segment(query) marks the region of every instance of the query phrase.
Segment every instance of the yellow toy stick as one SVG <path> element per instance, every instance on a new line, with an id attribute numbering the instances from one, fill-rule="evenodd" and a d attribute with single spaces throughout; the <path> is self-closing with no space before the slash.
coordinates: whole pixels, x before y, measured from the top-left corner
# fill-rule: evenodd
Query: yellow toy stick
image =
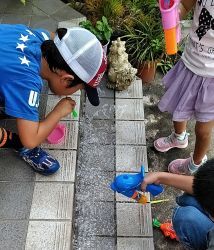
<path id="1" fill-rule="evenodd" d="M 169 201 L 169 199 L 164 199 L 160 200 L 155 200 L 150 202 L 151 204 L 155 204 L 163 202 Z"/>

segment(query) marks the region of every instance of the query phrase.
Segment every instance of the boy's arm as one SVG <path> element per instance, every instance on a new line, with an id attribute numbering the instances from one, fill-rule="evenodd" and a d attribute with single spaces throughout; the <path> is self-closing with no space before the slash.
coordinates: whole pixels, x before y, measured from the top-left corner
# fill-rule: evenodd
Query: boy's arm
<path id="1" fill-rule="evenodd" d="M 180 3 L 179 7 L 180 11 L 180 18 L 181 20 L 185 18 L 187 14 L 191 11 L 196 2 L 196 0 L 181 0 Z"/>
<path id="2" fill-rule="evenodd" d="M 36 122 L 17 118 L 17 126 L 20 139 L 25 148 L 33 148 L 37 146 L 43 142 L 52 131 L 55 127 L 61 118 L 66 116 L 70 113 L 71 113 L 73 109 L 75 106 L 75 101 L 68 97 L 60 100 L 53 110 L 50 112 L 44 120 L 40 122 Z"/>
<path id="3" fill-rule="evenodd" d="M 192 189 L 193 181 L 193 176 L 187 176 L 174 174 L 170 173 L 162 172 L 154 172 L 152 173 L 148 173 L 145 177 L 143 182 L 141 186 L 142 190 L 146 190 L 147 183 L 148 184 L 162 184 L 173 187 L 177 188 L 186 192 L 190 194 L 193 194 L 193 187 Z"/>

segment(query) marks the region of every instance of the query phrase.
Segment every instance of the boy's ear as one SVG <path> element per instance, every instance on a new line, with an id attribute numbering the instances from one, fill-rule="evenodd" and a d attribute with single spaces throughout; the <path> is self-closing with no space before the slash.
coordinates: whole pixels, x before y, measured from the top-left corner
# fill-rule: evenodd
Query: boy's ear
<path id="1" fill-rule="evenodd" d="M 65 75 L 61 76 L 61 81 L 63 85 L 63 86 L 68 87 L 69 87 L 71 81 L 75 79 L 74 78 L 72 75 L 68 74 L 63 74 Z"/>

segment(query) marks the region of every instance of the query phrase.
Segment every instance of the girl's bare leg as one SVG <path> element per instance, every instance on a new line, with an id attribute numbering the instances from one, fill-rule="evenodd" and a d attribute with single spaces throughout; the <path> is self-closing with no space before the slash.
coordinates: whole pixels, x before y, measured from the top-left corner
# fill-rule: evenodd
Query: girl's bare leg
<path id="1" fill-rule="evenodd" d="M 180 134 L 185 131 L 186 131 L 186 129 L 187 121 L 177 122 L 178 121 L 173 121 L 174 129 L 176 134 Z"/>
<path id="2" fill-rule="evenodd" d="M 207 152 L 209 148 L 211 140 L 211 137 L 212 129 L 214 125 L 214 121 L 206 122 L 198 122 L 197 120 L 195 127 L 196 140 L 195 147 L 193 155 L 193 160 L 196 165 L 199 165 Z"/>

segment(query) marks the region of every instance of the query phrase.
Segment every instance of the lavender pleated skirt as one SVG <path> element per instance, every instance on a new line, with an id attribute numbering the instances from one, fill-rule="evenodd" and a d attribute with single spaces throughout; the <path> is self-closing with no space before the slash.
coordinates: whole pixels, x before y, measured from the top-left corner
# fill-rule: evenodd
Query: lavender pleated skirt
<path id="1" fill-rule="evenodd" d="M 159 109 L 163 112 L 166 111 L 172 114 L 173 121 L 186 121 L 190 119 L 194 118 L 198 121 L 202 122 L 206 122 L 214 120 L 214 78 L 208 78 L 196 75 L 185 66 L 182 60 L 178 60 L 180 61 L 164 76 L 163 80 L 166 90 L 158 105 Z"/>

